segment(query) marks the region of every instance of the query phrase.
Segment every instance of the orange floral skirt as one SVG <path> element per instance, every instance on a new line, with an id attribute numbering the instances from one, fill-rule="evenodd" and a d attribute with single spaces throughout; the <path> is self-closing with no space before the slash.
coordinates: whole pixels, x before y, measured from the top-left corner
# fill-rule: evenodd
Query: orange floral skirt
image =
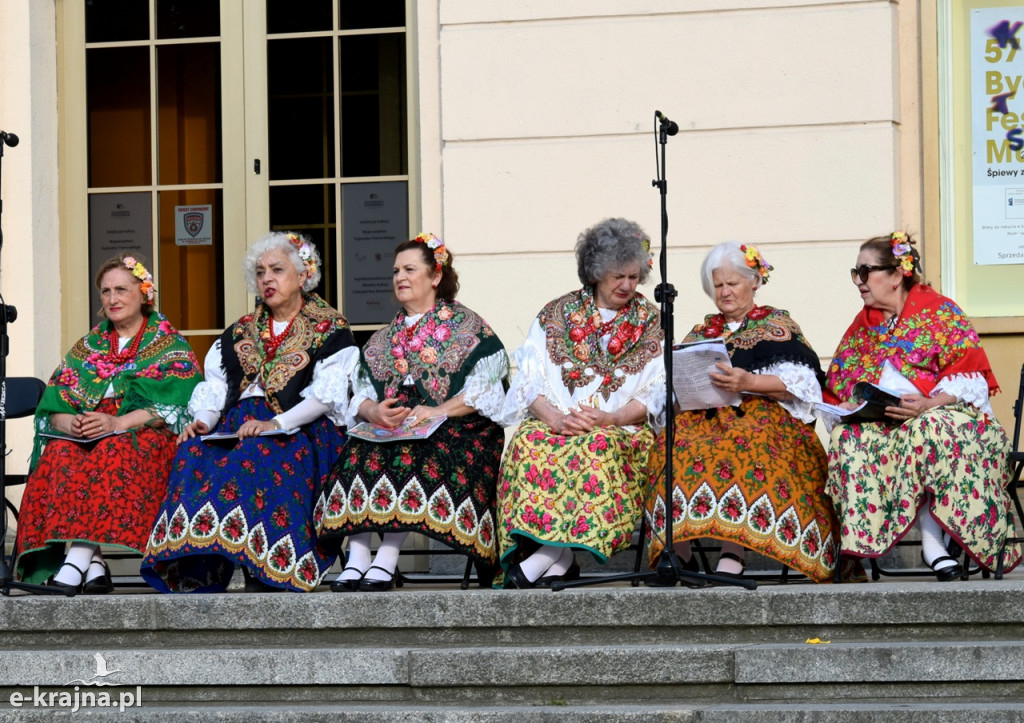
<path id="1" fill-rule="evenodd" d="M 762 397 L 744 397 L 741 406 L 676 414 L 673 459 L 673 542 L 709 538 L 732 542 L 777 561 L 818 582 L 832 582 L 838 557 L 837 522 L 830 499 L 824 493 L 828 458 L 812 426 L 793 418 L 778 402 Z M 663 431 L 651 451 L 646 509 L 650 560 L 653 566 L 664 547 L 666 525 L 664 496 L 665 436 Z"/>

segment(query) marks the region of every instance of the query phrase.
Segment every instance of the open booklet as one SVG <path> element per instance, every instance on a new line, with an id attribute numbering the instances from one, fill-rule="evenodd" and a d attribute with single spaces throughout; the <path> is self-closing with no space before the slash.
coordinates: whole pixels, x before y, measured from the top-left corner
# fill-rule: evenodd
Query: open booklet
<path id="1" fill-rule="evenodd" d="M 222 433 L 214 433 L 200 436 L 201 441 L 206 442 L 214 441 L 237 440 L 239 439 L 237 432 L 229 433 L 226 432 Z M 257 435 L 263 437 L 282 435 L 289 435 L 294 434 L 299 431 L 297 427 L 293 429 L 275 429 L 262 432 Z"/>
<path id="2" fill-rule="evenodd" d="M 53 430 L 40 432 L 39 435 L 46 438 L 63 440 L 75 442 L 81 444 L 90 444 L 105 438 L 126 433 L 127 430 L 119 430 L 108 432 L 92 437 L 82 437 L 63 433 Z"/>
<path id="3" fill-rule="evenodd" d="M 447 416 L 441 415 L 427 418 L 415 426 L 415 417 L 411 421 L 407 418 L 402 424 L 394 428 L 387 428 L 374 425 L 368 422 L 362 422 L 348 430 L 349 436 L 376 443 L 420 440 L 428 438 L 447 420 Z"/>
<path id="4" fill-rule="evenodd" d="M 698 410 L 740 405 L 742 398 L 738 393 L 724 391 L 713 385 L 710 376 L 711 372 L 720 372 L 718 364 L 731 368 L 731 361 L 724 341 L 717 339 L 680 344 L 673 347 L 672 382 L 677 407 L 681 410 Z"/>
<path id="5" fill-rule="evenodd" d="M 821 402 L 814 405 L 820 410 L 839 417 L 842 424 L 856 423 L 881 422 L 893 424 L 901 422 L 886 415 L 885 408 L 891 406 L 900 407 L 900 393 L 866 381 L 856 382 L 853 391 L 853 398 L 860 401 L 859 405 L 853 409 L 847 409 Z"/>

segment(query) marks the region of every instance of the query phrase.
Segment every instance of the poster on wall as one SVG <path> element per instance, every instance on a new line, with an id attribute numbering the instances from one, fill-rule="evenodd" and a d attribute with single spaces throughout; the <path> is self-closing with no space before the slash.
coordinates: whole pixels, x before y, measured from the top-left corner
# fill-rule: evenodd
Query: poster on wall
<path id="1" fill-rule="evenodd" d="M 1018 92 L 1024 79 L 1024 50 L 1021 46 L 1024 24 L 1024 5 L 1012 7 L 979 8 L 971 11 L 970 46 L 973 211 L 973 236 L 974 264 L 982 265 L 1024 264 L 1024 124 L 1024 92 Z"/>
<path id="2" fill-rule="evenodd" d="M 389 323 L 397 310 L 392 288 L 393 250 L 400 243 L 408 238 L 408 206 L 406 181 L 379 182 L 347 184 L 342 187 L 342 213 L 343 217 L 342 252 L 344 274 L 343 285 L 343 313 L 351 324 Z"/>
<path id="3" fill-rule="evenodd" d="M 123 252 L 140 256 L 151 270 L 152 228 L 151 195 L 148 191 L 128 193 L 92 194 L 89 198 L 89 289 L 94 288 L 95 275 L 105 261 Z M 97 294 L 90 294 L 91 321 L 95 322 L 100 308 Z"/>
<path id="4" fill-rule="evenodd" d="M 212 204 L 200 205 L 175 206 L 175 242 L 177 246 L 189 246 L 212 245 L 213 241 Z"/>

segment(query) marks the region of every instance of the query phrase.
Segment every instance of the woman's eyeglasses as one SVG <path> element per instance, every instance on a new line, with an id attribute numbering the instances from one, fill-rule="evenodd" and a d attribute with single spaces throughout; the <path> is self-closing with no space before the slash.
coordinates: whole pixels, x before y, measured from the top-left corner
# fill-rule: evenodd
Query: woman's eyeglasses
<path id="1" fill-rule="evenodd" d="M 894 265 L 871 265 L 863 264 L 858 267 L 850 269 L 851 279 L 855 284 L 859 281 L 862 283 L 867 283 L 870 273 L 879 270 L 893 270 L 899 267 Z"/>

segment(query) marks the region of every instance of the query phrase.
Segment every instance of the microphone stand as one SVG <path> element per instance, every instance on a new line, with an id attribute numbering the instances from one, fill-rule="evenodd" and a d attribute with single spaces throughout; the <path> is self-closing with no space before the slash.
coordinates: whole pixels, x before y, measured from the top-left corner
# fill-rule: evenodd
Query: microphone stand
<path id="1" fill-rule="evenodd" d="M 667 209 L 667 184 L 665 168 L 667 137 L 678 133 L 678 126 L 659 111 L 654 111 L 659 128 L 657 143 L 660 147 L 660 164 L 656 146 L 656 162 L 657 178 L 652 181 L 652 186 L 659 189 L 661 217 L 660 283 L 656 287 L 654 293 L 655 300 L 660 302 L 661 323 L 665 338 L 663 360 L 666 374 L 665 427 L 665 448 L 664 489 L 666 514 L 665 535 L 666 541 L 655 569 L 646 572 L 621 574 L 574 581 L 553 581 L 550 589 L 555 592 L 566 588 L 620 581 L 655 581 L 656 587 L 672 587 L 678 582 L 689 587 L 702 587 L 707 581 L 720 585 L 734 585 L 750 590 L 756 589 L 757 583 L 753 580 L 729 578 L 686 570 L 673 549 L 674 506 L 673 501 L 674 481 L 672 452 L 675 438 L 674 405 L 672 386 L 672 344 L 674 337 L 674 302 L 678 292 L 668 280 L 667 249 L 668 216 Z"/>
<path id="2" fill-rule="evenodd" d="M 7 332 L 8 323 L 13 323 L 17 317 L 16 307 L 6 305 L 0 294 L 0 498 L 3 502 L 0 512 L 0 594 L 7 597 L 12 589 L 35 593 L 74 596 L 74 590 L 68 591 L 55 587 L 25 583 L 13 580 L 11 569 L 13 559 L 9 562 L 6 553 L 7 531 L 6 468 L 6 458 L 9 452 L 6 445 L 7 385 L 6 359 L 9 348 L 9 340 Z M 17 135 L 0 131 L 0 181 L 2 181 L 2 162 L 5 144 L 11 147 L 17 146 L 19 141 Z M 0 251 L 3 243 L 2 223 L 0 223 Z M 0 220 L 2 220 L 2 191 L 0 191 Z"/>

